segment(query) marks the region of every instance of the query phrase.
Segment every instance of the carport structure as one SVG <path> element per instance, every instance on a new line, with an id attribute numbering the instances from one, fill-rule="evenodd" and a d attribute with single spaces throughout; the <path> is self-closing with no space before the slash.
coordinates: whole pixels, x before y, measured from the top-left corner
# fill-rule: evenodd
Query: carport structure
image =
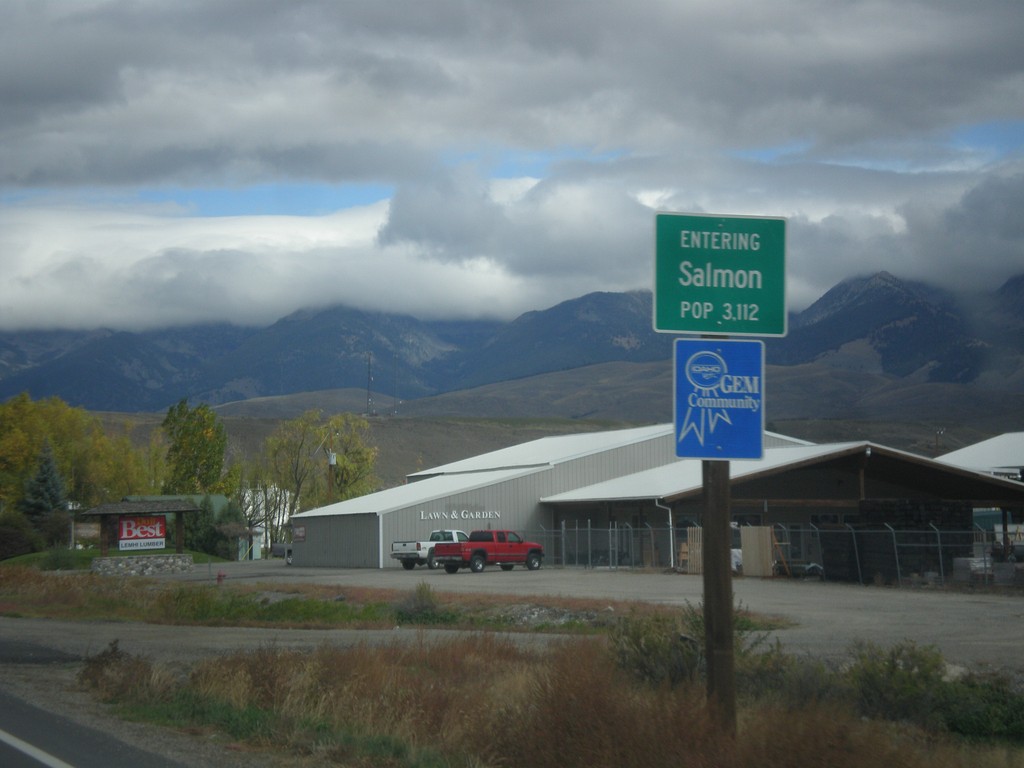
<path id="1" fill-rule="evenodd" d="M 788 541 L 789 533 L 827 530 L 956 531 L 966 534 L 964 557 L 969 555 L 974 508 L 998 508 L 1004 511 L 1004 522 L 1024 519 L 1024 484 L 982 472 L 965 469 L 869 442 L 766 448 L 761 460 L 730 462 L 731 513 L 734 524 L 770 527 L 798 553 L 804 549 L 800 540 Z M 684 460 L 540 499 L 553 513 L 556 525 L 603 525 L 628 520 L 667 527 L 673 536 L 672 551 L 676 553 L 676 540 L 686 538 L 685 526 L 699 525 L 704 511 L 701 461 Z"/>

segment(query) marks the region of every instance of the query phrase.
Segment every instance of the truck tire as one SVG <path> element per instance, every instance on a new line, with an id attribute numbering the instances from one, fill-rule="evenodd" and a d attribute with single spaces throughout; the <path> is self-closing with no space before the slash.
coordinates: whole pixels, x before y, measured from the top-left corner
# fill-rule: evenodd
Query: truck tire
<path id="1" fill-rule="evenodd" d="M 426 562 L 428 569 L 433 570 L 439 567 L 434 558 L 434 551 L 432 547 L 428 553 L 427 561 Z"/>
<path id="2" fill-rule="evenodd" d="M 458 572 L 459 568 L 458 564 L 451 563 L 447 563 L 443 566 L 447 574 L 454 574 Z"/>
<path id="3" fill-rule="evenodd" d="M 416 561 L 411 559 L 404 559 L 400 562 L 402 562 L 402 567 L 406 570 L 413 570 L 416 566 Z"/>
<path id="4" fill-rule="evenodd" d="M 532 552 L 527 555 L 526 562 L 526 566 L 528 570 L 538 570 L 541 566 L 541 557 L 537 552 Z"/>
<path id="5" fill-rule="evenodd" d="M 479 573 L 484 570 L 486 562 L 482 555 L 477 554 L 472 556 L 470 562 L 470 570 L 474 573 Z"/>

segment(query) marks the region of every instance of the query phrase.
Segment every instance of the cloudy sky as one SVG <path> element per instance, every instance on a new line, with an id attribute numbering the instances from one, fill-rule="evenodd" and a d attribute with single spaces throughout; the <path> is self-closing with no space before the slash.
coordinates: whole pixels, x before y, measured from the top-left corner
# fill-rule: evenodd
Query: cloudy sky
<path id="1" fill-rule="evenodd" d="M 970 289 L 990 290 L 1024 269 L 1024 11 L 1020 0 L 778 0 L 767 4 L 736 0 L 394 0 L 0 0 L 0 330 L 73 327 L 141 328 L 217 320 L 264 325 L 302 306 L 341 304 L 426 317 L 511 317 L 593 291 L 652 288 L 655 210 L 787 217 L 789 309 L 802 309 L 841 279 L 885 269 L 901 277 Z"/>

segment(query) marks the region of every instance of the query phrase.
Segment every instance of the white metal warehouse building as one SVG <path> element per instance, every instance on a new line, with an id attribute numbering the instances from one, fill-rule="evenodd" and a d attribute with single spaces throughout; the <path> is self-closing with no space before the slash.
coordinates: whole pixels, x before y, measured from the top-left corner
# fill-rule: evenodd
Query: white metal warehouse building
<path id="1" fill-rule="evenodd" d="M 548 545 L 559 537 L 565 549 L 565 527 L 620 526 L 631 531 L 651 530 L 647 562 L 666 567 L 674 560 L 675 528 L 699 521 L 702 506 L 701 461 L 677 459 L 671 423 L 639 428 L 544 438 L 409 475 L 405 485 L 301 513 L 293 518 L 293 556 L 295 565 L 337 567 L 400 567 L 388 557 L 393 540 L 423 540 L 435 529 L 507 528 L 545 543 L 547 561 L 571 562 L 566 553 Z M 905 516 L 908 498 L 930 506 L 929 524 L 976 507 L 1004 507 L 1024 517 L 1024 484 L 968 468 L 943 463 L 867 442 L 818 445 L 766 432 L 764 459 L 731 462 L 733 520 L 756 525 L 791 524 L 849 524 L 864 510 L 865 500 L 875 501 L 875 518 L 895 503 Z M 665 540 L 656 540 L 654 529 L 665 531 Z"/>
<path id="2" fill-rule="evenodd" d="M 293 517 L 293 556 L 295 565 L 350 567 L 399 567 L 388 557 L 392 540 L 427 539 L 431 530 L 441 528 L 475 529 L 491 527 L 530 532 L 553 527 L 552 513 L 541 506 L 541 497 L 595 483 L 613 476 L 630 473 L 676 461 L 671 424 L 650 427 L 544 438 L 409 475 L 405 485 L 301 513 Z"/>

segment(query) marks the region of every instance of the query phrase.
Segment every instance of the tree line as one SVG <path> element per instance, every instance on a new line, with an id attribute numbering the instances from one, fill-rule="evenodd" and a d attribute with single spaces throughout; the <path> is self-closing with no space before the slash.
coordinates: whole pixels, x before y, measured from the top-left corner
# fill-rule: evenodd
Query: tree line
<path id="1" fill-rule="evenodd" d="M 294 419 L 281 422 L 253 458 L 227 462 L 228 432 L 215 412 L 206 404 L 191 406 L 185 398 L 169 408 L 159 428 L 152 431 L 142 446 L 131 439 L 132 424 L 127 424 L 114 435 L 105 431 L 99 418 L 56 397 L 36 400 L 23 393 L 0 405 L 0 559 L 50 547 L 75 546 L 73 521 L 78 513 L 132 496 L 186 496 L 202 498 L 201 513 L 185 521 L 185 547 L 223 556 L 229 554 L 229 541 L 261 530 L 269 541 L 287 541 L 292 514 L 374 491 L 376 449 L 368 444 L 369 423 L 363 418 L 352 414 L 326 415 L 313 409 Z M 208 500 L 215 495 L 228 498 L 228 506 L 217 514 Z"/>

